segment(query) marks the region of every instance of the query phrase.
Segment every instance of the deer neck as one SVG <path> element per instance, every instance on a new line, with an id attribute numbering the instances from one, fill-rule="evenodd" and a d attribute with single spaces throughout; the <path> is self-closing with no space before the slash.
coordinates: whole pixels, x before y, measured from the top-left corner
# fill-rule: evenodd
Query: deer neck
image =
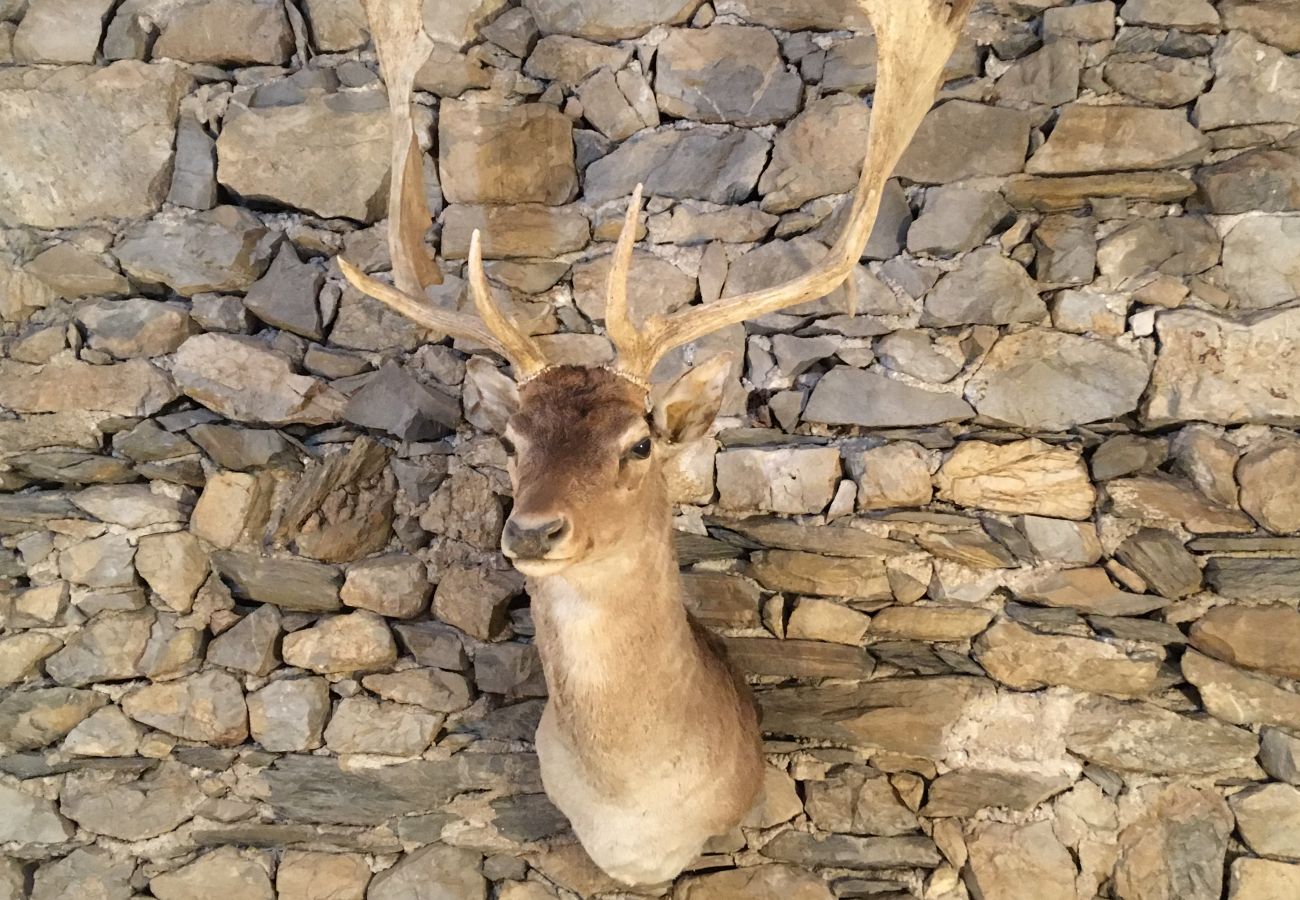
<path id="1" fill-rule="evenodd" d="M 563 573 L 529 580 L 537 640 L 557 722 L 569 733 L 582 735 L 582 742 L 591 749 L 618 753 L 616 745 L 623 735 L 640 734 L 644 740 L 647 720 L 671 727 L 672 718 L 681 714 L 683 698 L 698 688 L 704 666 L 681 598 L 681 587 L 668 514 L 659 522 L 629 539 L 619 552 L 607 554 L 603 561 L 577 566 Z"/>

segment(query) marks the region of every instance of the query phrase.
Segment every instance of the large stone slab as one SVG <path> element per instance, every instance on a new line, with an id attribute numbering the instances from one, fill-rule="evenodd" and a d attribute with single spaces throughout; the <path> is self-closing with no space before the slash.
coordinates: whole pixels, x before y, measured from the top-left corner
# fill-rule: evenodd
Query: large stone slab
<path id="1" fill-rule="evenodd" d="M 556 206 L 572 200 L 578 190 L 571 121 L 553 107 L 541 103 L 506 106 L 448 99 L 440 106 L 438 156 L 441 183 L 445 198 L 452 203 L 542 203 Z"/>
<path id="2" fill-rule="evenodd" d="M 1242 32 L 1233 32 L 1220 41 L 1212 57 L 1215 74 L 1214 86 L 1197 101 L 1195 111 L 1199 127 L 1208 130 L 1232 126 L 1279 123 L 1300 124 L 1300 61 Z"/>
<path id="3" fill-rule="evenodd" d="M 973 417 L 974 409 L 958 395 L 924 390 L 874 371 L 867 371 L 847 366 L 837 366 L 819 380 L 802 415 L 805 421 L 827 424 L 860 425 L 870 427 L 906 427 L 964 420 Z"/>
<path id="4" fill-rule="evenodd" d="M 971 178 L 1014 174 L 1024 170 L 1031 118 L 1023 112 L 961 100 L 953 100 L 929 111 L 895 170 L 895 176 L 920 183 L 941 184 Z"/>
<path id="5" fill-rule="evenodd" d="M 166 373 L 148 362 L 138 359 L 116 364 L 99 366 L 80 361 L 68 355 L 62 355 L 42 366 L 0 359 L 0 394 L 6 407 L 20 413 L 58 413 L 94 411 L 124 416 L 145 416 L 154 414 L 177 396 L 176 387 Z"/>
<path id="6" fill-rule="evenodd" d="M 1080 454 L 1067 448 L 1054 447 L 1032 439 L 1001 445 L 980 441 L 963 441 L 939 470 L 935 480 L 940 498 L 965 506 L 1014 514 L 1027 514 L 1082 520 L 1091 516 L 1096 496 Z"/>
<path id="7" fill-rule="evenodd" d="M 629 195 L 637 183 L 643 183 L 645 195 L 682 199 L 697 199 L 720 203 L 740 203 L 751 194 L 766 163 L 770 144 L 755 133 L 726 126 L 708 126 L 686 130 L 667 129 L 635 135 L 608 155 L 592 163 L 586 170 L 585 197 L 588 201 L 599 202 Z"/>
<path id="8" fill-rule="evenodd" d="M 5 159 L 5 177 L 0 180 L 0 223 L 48 228 L 76 227 L 96 220 L 145 217 L 159 208 L 169 189 L 179 104 L 191 84 L 188 74 L 172 64 L 149 65 L 128 60 L 105 67 L 69 67 L 58 69 L 0 69 L 0 158 Z"/>
<path id="9" fill-rule="evenodd" d="M 1074 104 L 1064 108 L 1050 138 L 1029 160 L 1025 170 L 1033 174 L 1058 175 L 1173 168 L 1199 162 L 1209 150 L 1209 140 L 1188 122 L 1184 112 L 1131 106 L 1099 106 Z"/>
<path id="10" fill-rule="evenodd" d="M 377 96 L 376 103 L 358 109 L 347 104 L 348 94 L 314 98 L 298 105 L 244 109 L 228 114 L 217 142 L 217 179 L 227 189 L 248 200 L 286 205 L 324 217 L 344 217 L 368 223 L 382 217 L 387 205 L 390 139 L 387 111 Z"/>
<path id="11" fill-rule="evenodd" d="M 670 115 L 699 121 L 753 126 L 783 121 L 798 112 L 804 86 L 797 73 L 787 70 L 775 37 L 766 29 L 716 24 L 704 29 L 676 29 L 657 47 L 655 91 L 659 108 Z"/>
<path id="12" fill-rule="evenodd" d="M 278 235 L 272 234 L 253 214 L 242 208 L 227 205 L 190 215 L 171 210 L 147 221 L 136 223 L 124 232 L 113 251 L 135 283 L 168 286 L 183 296 L 222 291 L 244 291 L 268 269 Z"/>
<path id="13" fill-rule="evenodd" d="M 1233 294 L 1239 308 L 1258 309 L 1276 306 L 1300 296 L 1300 218 L 1280 215 L 1267 215 L 1245 219 L 1234 226 L 1224 238 L 1223 251 L 1224 286 Z"/>
<path id="14" fill-rule="evenodd" d="M 611 41 L 639 36 L 658 24 L 679 24 L 687 20 L 699 4 L 699 0 L 589 0 L 525 0 L 524 7 L 531 12 L 540 30 L 546 34 L 568 34 L 600 41 Z"/>
<path id="15" fill-rule="evenodd" d="M 1161 313 L 1156 324 L 1160 344 L 1143 418 L 1152 425 L 1199 420 L 1220 424 L 1262 423 L 1289 426 L 1300 424 L 1300 307 L 1268 311 L 1233 319 L 1200 310 L 1182 309 Z"/>
<path id="16" fill-rule="evenodd" d="M 1148 383 L 1152 364 L 1147 351 L 1138 345 L 1084 337 L 1039 328 L 1008 335 L 998 341 L 966 388 L 966 396 L 980 416 L 996 423 L 1043 431 L 1062 431 L 1075 425 L 1120 417 L 1136 409 Z"/>

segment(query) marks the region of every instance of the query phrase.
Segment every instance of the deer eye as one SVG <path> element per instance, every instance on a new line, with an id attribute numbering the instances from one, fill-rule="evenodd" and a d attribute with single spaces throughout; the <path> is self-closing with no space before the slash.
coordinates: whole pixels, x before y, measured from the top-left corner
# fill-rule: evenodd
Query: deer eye
<path id="1" fill-rule="evenodd" d="M 641 459 L 645 459 L 650 456 L 652 448 L 652 440 L 648 437 L 631 446 L 627 452 L 627 456 L 631 458 Z"/>
<path id="2" fill-rule="evenodd" d="M 516 452 L 516 448 L 513 442 L 503 436 L 499 439 L 502 447 L 508 456 L 514 456 Z"/>

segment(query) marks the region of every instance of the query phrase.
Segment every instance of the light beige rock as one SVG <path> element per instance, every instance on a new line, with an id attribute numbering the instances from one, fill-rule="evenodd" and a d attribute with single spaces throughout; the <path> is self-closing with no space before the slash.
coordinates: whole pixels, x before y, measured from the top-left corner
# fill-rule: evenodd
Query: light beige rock
<path id="1" fill-rule="evenodd" d="M 345 615 L 329 616 L 312 627 L 286 635 L 283 643 L 282 654 L 286 663 L 323 674 L 371 671 L 390 665 L 397 659 L 396 644 L 382 617 L 368 611 L 362 610 Z"/>
<path id="2" fill-rule="evenodd" d="M 360 696 L 342 699 L 324 732 L 325 743 L 334 753 L 365 753 L 398 756 L 417 756 L 428 747 L 443 720 L 443 716 L 404 704 L 378 701 Z"/>
<path id="3" fill-rule="evenodd" d="M 1185 678 L 1197 688 L 1204 708 L 1217 718 L 1234 724 L 1245 725 L 1257 724 L 1278 726 L 1294 730 L 1300 729 L 1300 694 L 1282 688 L 1262 677 L 1250 674 L 1189 649 L 1182 658 L 1182 671 Z"/>
<path id="4" fill-rule="evenodd" d="M 265 865 L 233 847 L 223 847 L 202 856 L 181 868 L 155 876 L 149 882 L 150 892 L 160 900 L 230 900 L 237 897 L 241 900 L 274 900 L 275 894 Z"/>
<path id="5" fill-rule="evenodd" d="M 724 450 L 716 456 L 717 481 L 721 506 L 730 510 L 767 511 L 782 513 L 819 513 L 830 503 L 841 476 L 840 452 L 833 448 L 805 448 L 749 449 Z"/>
<path id="6" fill-rule="evenodd" d="M 1250 451 L 1241 458 L 1237 470 L 1242 508 L 1264 527 L 1273 533 L 1280 534 L 1300 531 L 1300 481 L 1293 476 L 1300 471 L 1300 440 L 1290 435 L 1284 435 L 1267 445 Z"/>
<path id="7" fill-rule="evenodd" d="M 930 454 L 918 444 L 905 440 L 862 451 L 846 453 L 847 470 L 854 479 L 858 488 L 856 503 L 859 510 L 865 510 L 924 506 L 930 502 L 933 491 L 930 470 Z"/>
<path id="8" fill-rule="evenodd" d="M 177 390 L 170 377 L 151 363 L 138 359 L 111 365 L 91 365 L 67 355 L 60 355 L 42 367 L 8 360 L 0 360 L 0 395 L 9 409 L 24 413 L 50 412 L 55 413 L 92 410 L 122 416 L 150 416 L 177 397 Z"/>
<path id="9" fill-rule="evenodd" d="M 94 63 L 105 21 L 114 5 L 110 0 L 32 0 L 13 38 L 13 53 L 16 60 L 22 62 L 63 64 Z"/>
<path id="10" fill-rule="evenodd" d="M 190 612 L 196 592 L 209 575 L 208 560 L 197 537 L 191 532 L 181 531 L 142 536 L 138 542 L 135 563 L 137 571 L 168 608 L 179 613 Z M 210 505 L 203 515 L 207 518 L 217 511 Z"/>
<path id="11" fill-rule="evenodd" d="M 1300 892 L 1300 865 L 1243 857 L 1232 862 L 1228 900 L 1289 900 Z"/>
<path id="12" fill-rule="evenodd" d="M 1029 173 L 1059 175 L 1105 171 L 1128 171 L 1179 167 L 1200 161 L 1209 150 L 1209 140 L 1190 124 L 1182 110 L 1164 110 L 1130 106 L 1072 104 L 1063 108 L 1056 126 L 1048 140 L 1029 160 L 1026 169 Z"/>
<path id="13" fill-rule="evenodd" d="M 1272 605 L 1256 607 L 1225 605 L 1210 610 L 1192 626 L 1190 637 L 1192 645 L 1203 652 L 1237 666 L 1259 670 L 1300 680 L 1300 612 L 1287 605 Z"/>
<path id="14" fill-rule="evenodd" d="M 940 498 L 965 506 L 1007 513 L 1020 513 L 1083 520 L 1091 515 L 1096 496 L 1079 453 L 1065 448 L 1050 446 L 1038 440 L 1031 439 L 1000 445 L 979 441 L 962 441 L 939 470 L 935 480 Z"/>
<path id="15" fill-rule="evenodd" d="M 1184 481 L 1158 476 L 1140 476 L 1131 478 L 1113 480 L 1106 483 L 1105 491 L 1113 513 L 1121 517 L 1164 522 L 1179 525 L 1194 533 L 1214 533 L 1218 532 L 1247 533 L 1254 530 L 1254 525 L 1244 513 L 1215 504 Z"/>
<path id="16" fill-rule="evenodd" d="M 1123 698 L 1148 696 L 1160 686 L 1161 659 L 1153 656 L 1145 659 L 1130 656 L 1113 644 L 1079 637 L 1039 634 L 1016 622 L 1002 621 L 982 634 L 974 647 L 974 658 L 998 681 L 1017 690 L 1031 690 L 1050 685 L 1061 685 L 1083 691 Z"/>
<path id="17" fill-rule="evenodd" d="M 121 705 L 124 712 L 137 721 L 187 740 L 209 743 L 215 746 L 236 746 L 248 737 L 247 711 L 242 688 L 234 677 L 222 671 L 206 671 L 170 682 L 148 685 L 132 692 L 123 698 Z"/>
<path id="18" fill-rule="evenodd" d="M 62 646 L 62 642 L 54 636 L 37 632 L 24 632 L 0 638 L 0 687 L 8 687 L 36 674 L 38 665 Z"/>
<path id="19" fill-rule="evenodd" d="M 191 533 L 219 548 L 228 549 L 243 543 L 261 541 L 260 533 L 268 518 L 271 495 L 269 480 L 251 474 L 238 472 L 216 472 L 209 479 L 192 513 L 190 527 Z"/>
<path id="20" fill-rule="evenodd" d="M 786 628 L 786 638 L 817 640 L 854 645 L 861 644 L 870 627 L 871 621 L 870 617 L 835 601 L 817 598 L 804 598 L 799 601 L 790 616 Z"/>
<path id="21" fill-rule="evenodd" d="M 769 550 L 754 555 L 752 562 L 753 577 L 769 590 L 871 600 L 888 598 L 891 594 L 883 560 L 876 558 L 832 558 L 799 551 Z"/>
<path id="22" fill-rule="evenodd" d="M 1116 894 L 1147 900 L 1216 900 L 1220 896 L 1225 855 L 1233 817 L 1217 791 L 1196 788 L 1183 784 L 1156 784 L 1143 785 L 1126 798 L 1120 816 L 1128 818 L 1119 837 L 1119 855 L 1115 873 Z"/>
<path id="23" fill-rule="evenodd" d="M 912 640 L 941 642 L 966 640 L 982 632 L 994 615 L 988 610 L 975 608 L 928 606 L 893 606 L 876 613 L 872 619 L 872 633 L 876 636 Z"/>
<path id="24" fill-rule="evenodd" d="M 335 853 L 285 850 L 277 869 L 275 886 L 278 900 L 364 900 L 365 889 L 371 878 L 371 872 L 364 855 L 353 853 Z"/>
<path id="25" fill-rule="evenodd" d="M 970 855 L 965 881 L 974 895 L 986 900 L 1019 898 L 1041 900 L 1077 900 L 1074 888 L 1075 867 L 1068 851 L 1055 835 L 1049 822 L 1014 825 L 993 822 L 977 825 L 967 843 Z"/>
<path id="26" fill-rule="evenodd" d="M 439 169 L 443 193 L 450 203 L 539 203 L 557 205 L 570 202 L 578 191 L 570 121 L 555 108 L 544 104 L 526 104 L 506 107 L 471 101 L 447 100 L 441 106 L 439 120 Z"/>

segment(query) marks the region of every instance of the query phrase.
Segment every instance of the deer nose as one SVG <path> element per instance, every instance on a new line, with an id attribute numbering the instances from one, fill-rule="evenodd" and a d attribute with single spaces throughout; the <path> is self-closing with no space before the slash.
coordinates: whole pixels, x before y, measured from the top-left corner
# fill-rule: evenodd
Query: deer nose
<path id="1" fill-rule="evenodd" d="M 502 548 L 506 556 L 513 558 L 534 559 L 543 558 L 569 535 L 571 527 L 567 518 L 561 516 L 542 521 L 529 518 L 512 516 L 506 523 L 503 531 Z"/>

